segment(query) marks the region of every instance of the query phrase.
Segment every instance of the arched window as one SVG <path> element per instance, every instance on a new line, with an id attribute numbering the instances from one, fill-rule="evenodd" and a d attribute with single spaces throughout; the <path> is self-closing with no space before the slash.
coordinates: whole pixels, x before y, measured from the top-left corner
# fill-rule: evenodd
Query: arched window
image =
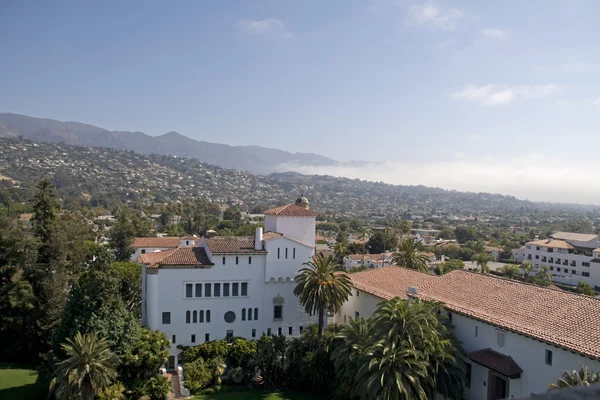
<path id="1" fill-rule="evenodd" d="M 246 319 L 246 310 L 244 307 L 242 310 L 242 321 L 245 321 Z"/>
<path id="2" fill-rule="evenodd" d="M 209 323 L 210 323 L 211 314 L 210 310 L 206 310 L 206 322 Z"/>
<path id="3" fill-rule="evenodd" d="M 249 308 L 248 311 L 248 319 L 249 321 L 252 320 L 252 308 Z"/>
<path id="4" fill-rule="evenodd" d="M 195 309 L 193 312 L 193 323 L 197 323 L 197 312 Z"/>
<path id="5" fill-rule="evenodd" d="M 202 323 L 204 322 L 204 312 L 205 311 L 201 310 L 199 312 L 199 322 Z"/>
<path id="6" fill-rule="evenodd" d="M 190 311 L 188 311 L 190 310 L 186 311 L 186 323 L 190 323 Z"/>
<path id="7" fill-rule="evenodd" d="M 254 308 L 254 320 L 257 320 L 258 318 L 258 308 Z"/>

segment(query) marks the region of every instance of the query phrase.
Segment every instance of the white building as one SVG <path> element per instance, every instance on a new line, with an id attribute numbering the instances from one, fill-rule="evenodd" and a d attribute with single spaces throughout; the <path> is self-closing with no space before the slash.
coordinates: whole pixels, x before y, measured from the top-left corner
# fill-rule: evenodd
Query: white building
<path id="1" fill-rule="evenodd" d="M 548 384 L 553 383 L 567 370 L 571 371 L 585 365 L 592 371 L 600 371 L 600 300 L 585 296 L 492 276 L 457 270 L 440 277 L 398 267 L 387 267 L 362 272 L 350 275 L 355 288 L 349 300 L 334 317 L 335 322 L 344 323 L 350 318 L 359 316 L 370 317 L 380 301 L 397 297 L 405 298 L 414 297 L 443 303 L 456 336 L 462 343 L 467 355 L 467 382 L 466 399 L 471 400 L 496 399 L 515 399 L 546 392 Z"/>
<path id="2" fill-rule="evenodd" d="M 316 214 L 308 209 L 308 202 L 303 198 L 292 204 L 265 211 L 265 233 L 257 227 L 255 237 L 225 237 L 201 238 L 195 246 L 178 248 L 141 255 L 139 261 L 143 264 L 142 285 L 142 322 L 144 326 L 164 332 L 172 341 L 169 365 L 171 369 L 178 364 L 177 356 L 179 352 L 177 345 L 192 346 L 203 342 L 234 336 L 244 337 L 249 339 L 258 338 L 263 334 L 299 335 L 304 327 L 317 322 L 315 317 L 306 314 L 294 294 L 294 278 L 304 262 L 308 261 L 314 255 Z"/>
<path id="3" fill-rule="evenodd" d="M 513 256 L 517 261 L 524 262 L 528 261 L 537 268 L 543 265 L 548 266 L 555 282 L 576 286 L 580 280 L 600 289 L 600 239 L 598 235 L 563 232 L 556 232 L 547 239 L 533 241 L 526 243 L 525 247 L 513 251 Z"/>

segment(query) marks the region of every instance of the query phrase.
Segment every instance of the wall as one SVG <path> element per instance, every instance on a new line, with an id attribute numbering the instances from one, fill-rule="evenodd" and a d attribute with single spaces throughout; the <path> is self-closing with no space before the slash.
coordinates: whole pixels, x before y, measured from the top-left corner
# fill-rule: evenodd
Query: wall
<path id="1" fill-rule="evenodd" d="M 466 352 L 490 348 L 501 353 L 511 356 L 523 371 L 520 379 L 513 379 L 510 383 L 510 398 L 518 398 L 546 392 L 548 384 L 555 382 L 566 370 L 579 369 L 582 365 L 586 365 L 593 371 L 600 371 L 600 362 L 591 360 L 590 359 L 512 332 L 505 332 L 505 343 L 503 347 L 498 346 L 496 336 L 497 328 L 491 325 L 477 321 L 467 317 L 453 313 L 452 320 L 455 335 L 461 341 Z M 471 388 L 467 393 L 467 399 L 472 400 L 487 399 L 488 369 L 471 362 L 472 366 Z M 545 349 L 553 351 L 553 360 L 551 366 L 545 364 Z M 475 338 L 475 325 L 478 332 Z"/>
<path id="2" fill-rule="evenodd" d="M 268 252 L 267 256 L 267 261 L 265 273 L 265 282 L 284 281 L 288 278 L 293 279 L 297 273 L 299 269 L 303 268 L 303 264 L 311 259 L 314 249 L 298 242 L 284 237 L 279 237 L 265 242 L 265 248 Z M 287 249 L 287 259 L 286 256 L 286 247 Z M 279 250 L 279 259 L 278 256 L 278 248 Z M 295 250 L 295 259 L 294 256 L 294 248 Z"/>
<path id="3" fill-rule="evenodd" d="M 313 246 L 315 245 L 315 237 L 316 221 L 314 217 L 287 217 L 268 215 L 265 218 L 265 231 L 271 231 L 278 232 L 296 239 L 308 245 Z"/>
<path id="4" fill-rule="evenodd" d="M 338 324 L 348 323 L 350 317 L 354 318 L 357 311 L 361 317 L 362 316 L 366 318 L 370 317 L 376 308 L 378 303 L 382 302 L 382 299 L 366 292 L 355 289 L 352 289 L 352 293 L 347 302 L 345 302 L 340 311 L 333 316 L 333 321 Z"/>

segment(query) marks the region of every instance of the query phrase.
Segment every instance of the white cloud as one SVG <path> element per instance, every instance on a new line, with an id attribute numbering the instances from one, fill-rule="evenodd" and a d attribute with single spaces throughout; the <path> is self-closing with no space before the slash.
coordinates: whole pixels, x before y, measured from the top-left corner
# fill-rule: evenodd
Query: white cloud
<path id="1" fill-rule="evenodd" d="M 414 5 L 409 8 L 409 23 L 420 25 L 423 24 L 431 24 L 439 28 L 447 30 L 453 30 L 456 26 L 458 20 L 462 18 L 464 14 L 463 12 L 455 8 L 451 8 L 444 10 L 437 6 L 432 4 L 425 5 Z"/>
<path id="2" fill-rule="evenodd" d="M 281 20 L 273 18 L 267 18 L 269 19 L 255 20 L 247 20 L 249 19 L 241 20 L 236 26 L 240 32 L 252 34 L 262 34 L 272 32 L 276 32 L 281 34 L 284 36 L 291 36 L 291 32 L 288 31 Z"/>
<path id="3" fill-rule="evenodd" d="M 484 105 L 489 106 L 503 105 L 511 103 L 517 99 L 538 99 L 550 97 L 558 93 L 561 89 L 560 85 L 555 84 L 537 85 L 502 85 L 490 84 L 481 86 L 477 86 L 472 84 L 468 84 L 462 89 L 451 93 L 451 97 L 458 100 L 463 100 L 477 102 Z"/>
<path id="4" fill-rule="evenodd" d="M 488 29 L 483 29 L 481 30 L 481 34 L 485 36 L 500 39 L 504 39 L 509 37 L 509 33 L 505 31 L 499 29 L 487 28 Z"/>
<path id="5" fill-rule="evenodd" d="M 600 166 L 585 161 L 563 160 L 555 159 L 550 166 L 546 156 L 533 153 L 516 156 L 505 155 L 497 157 L 485 155 L 475 157 L 461 152 L 453 154 L 452 160 L 441 160 L 424 163 L 404 162 L 395 162 L 374 163 L 358 166 L 341 166 L 337 167 L 282 165 L 280 171 L 294 170 L 301 173 L 337 176 L 404 185 L 423 185 L 465 191 L 499 193 L 515 196 L 536 201 L 563 202 L 600 204 L 600 187 L 589 185 L 590 181 L 600 174 Z M 556 187 L 556 182 L 561 182 L 560 191 Z M 562 165 L 557 170 L 554 165 Z"/>

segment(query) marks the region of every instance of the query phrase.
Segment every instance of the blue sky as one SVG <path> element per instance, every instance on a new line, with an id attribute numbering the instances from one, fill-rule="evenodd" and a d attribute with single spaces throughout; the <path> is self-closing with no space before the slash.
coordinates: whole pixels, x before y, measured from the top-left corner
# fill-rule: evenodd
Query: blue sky
<path id="1" fill-rule="evenodd" d="M 600 53 L 598 49 L 600 0 L 438 1 L 367 0 L 361 1 L 165 1 L 40 2 L 24 1 L 0 2 L 0 110 L 56 119 L 80 121 L 115 130 L 138 130 L 155 135 L 174 130 L 197 139 L 230 144 L 255 144 L 291 151 L 314 152 L 340 160 L 386 161 L 385 167 L 369 163 L 362 167 L 314 171 L 399 183 L 419 183 L 457 189 L 503 192 L 533 199 L 594 202 L 599 193 L 589 189 L 589 178 L 598 176 L 594 166 L 600 143 Z M 571 183 L 557 194 L 556 181 L 565 178 Z"/>

